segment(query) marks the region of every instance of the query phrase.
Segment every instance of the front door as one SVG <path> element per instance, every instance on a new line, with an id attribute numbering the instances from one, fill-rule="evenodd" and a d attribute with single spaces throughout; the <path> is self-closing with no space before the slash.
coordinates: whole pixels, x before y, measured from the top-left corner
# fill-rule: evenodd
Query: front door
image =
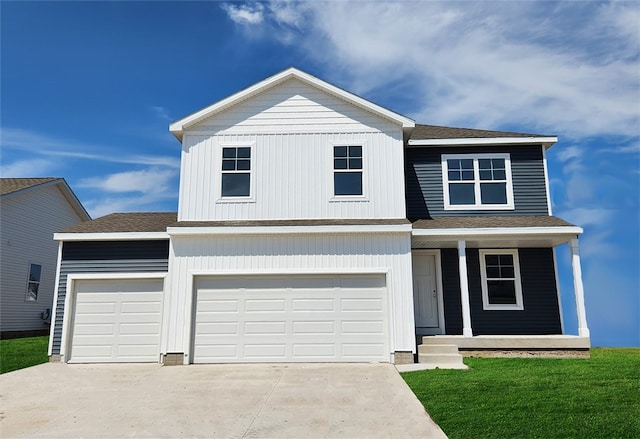
<path id="1" fill-rule="evenodd" d="M 430 328 L 432 330 L 439 328 L 440 324 L 439 319 L 437 278 L 436 271 L 436 254 L 429 254 L 413 253 L 413 285 L 415 324 L 417 333 L 428 333 Z"/>

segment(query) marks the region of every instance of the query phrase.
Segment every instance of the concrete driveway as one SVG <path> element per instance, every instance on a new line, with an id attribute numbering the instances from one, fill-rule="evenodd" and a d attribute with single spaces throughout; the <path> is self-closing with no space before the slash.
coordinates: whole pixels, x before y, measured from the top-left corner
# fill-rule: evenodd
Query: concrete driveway
<path id="1" fill-rule="evenodd" d="M 189 437 L 278 438 L 340 437 L 352 438 L 393 437 L 446 438 L 444 434 L 428 415 L 392 365 L 386 364 L 297 364 L 197 365 L 170 367 L 137 364 L 75 365 L 49 363 L 0 376 L 0 437 Z"/>

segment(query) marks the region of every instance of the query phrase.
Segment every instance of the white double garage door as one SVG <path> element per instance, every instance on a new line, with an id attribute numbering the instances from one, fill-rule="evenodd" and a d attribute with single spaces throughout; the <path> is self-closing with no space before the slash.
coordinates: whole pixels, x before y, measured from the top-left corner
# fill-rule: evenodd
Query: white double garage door
<path id="1" fill-rule="evenodd" d="M 240 277 L 215 276 L 195 278 L 195 285 L 191 345 L 193 363 L 290 362 L 340 362 L 389 361 L 389 338 L 388 301 L 384 275 L 327 275 L 259 276 L 248 275 Z M 159 358 L 162 314 L 162 280 L 138 280 L 76 281 L 71 362 L 157 362 Z"/>

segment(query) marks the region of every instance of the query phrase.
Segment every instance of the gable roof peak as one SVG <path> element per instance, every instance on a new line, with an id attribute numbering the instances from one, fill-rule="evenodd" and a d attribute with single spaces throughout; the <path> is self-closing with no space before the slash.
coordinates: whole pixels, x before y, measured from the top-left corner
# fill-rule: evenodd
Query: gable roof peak
<path id="1" fill-rule="evenodd" d="M 413 129 L 415 122 L 411 119 L 373 103 L 363 98 L 324 81 L 312 75 L 294 67 L 290 67 L 242 90 L 224 99 L 202 109 L 170 124 L 169 130 L 178 140 L 182 140 L 184 130 L 190 128 L 203 120 L 223 111 L 243 101 L 261 93 L 290 79 L 296 79 L 356 106 L 398 124 L 406 131 Z"/>

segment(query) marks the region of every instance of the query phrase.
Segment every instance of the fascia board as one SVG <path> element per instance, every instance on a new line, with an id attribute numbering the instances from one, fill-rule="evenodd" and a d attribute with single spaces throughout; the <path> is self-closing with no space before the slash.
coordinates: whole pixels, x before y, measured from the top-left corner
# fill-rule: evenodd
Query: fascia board
<path id="1" fill-rule="evenodd" d="M 404 128 L 415 128 L 415 121 L 399 114 L 379 106 L 367 100 L 334 86 L 311 75 L 294 68 L 290 68 L 284 71 L 255 84 L 216 103 L 200 110 L 184 118 L 170 124 L 169 129 L 179 140 L 184 130 L 213 115 L 222 110 L 270 88 L 290 78 L 296 78 L 328 93 L 336 96 L 399 124 Z"/>
<path id="2" fill-rule="evenodd" d="M 412 229 L 412 236 L 453 237 L 479 237 L 516 236 L 537 235 L 541 236 L 550 235 L 560 235 L 575 236 L 583 233 L 582 227 L 572 226 L 570 227 L 531 227 L 509 228 L 459 228 L 437 229 Z"/>
<path id="3" fill-rule="evenodd" d="M 462 138 L 440 139 L 412 139 L 408 141 L 408 146 L 468 146 L 493 145 L 541 144 L 548 148 L 557 143 L 558 139 L 555 135 L 548 137 L 499 137 L 477 138 Z"/>
<path id="4" fill-rule="evenodd" d="M 165 232 L 116 232 L 112 233 L 54 233 L 54 240 L 59 241 L 105 241 L 128 240 L 154 240 L 169 239 L 169 234 Z"/>
<path id="5" fill-rule="evenodd" d="M 170 236 L 224 235 L 262 235 L 277 234 L 281 235 L 294 234 L 312 234 L 361 233 L 410 233 L 412 229 L 410 224 L 404 225 L 340 225 L 318 226 L 268 226 L 262 227 L 258 226 L 240 227 L 170 227 L 166 230 Z"/>

